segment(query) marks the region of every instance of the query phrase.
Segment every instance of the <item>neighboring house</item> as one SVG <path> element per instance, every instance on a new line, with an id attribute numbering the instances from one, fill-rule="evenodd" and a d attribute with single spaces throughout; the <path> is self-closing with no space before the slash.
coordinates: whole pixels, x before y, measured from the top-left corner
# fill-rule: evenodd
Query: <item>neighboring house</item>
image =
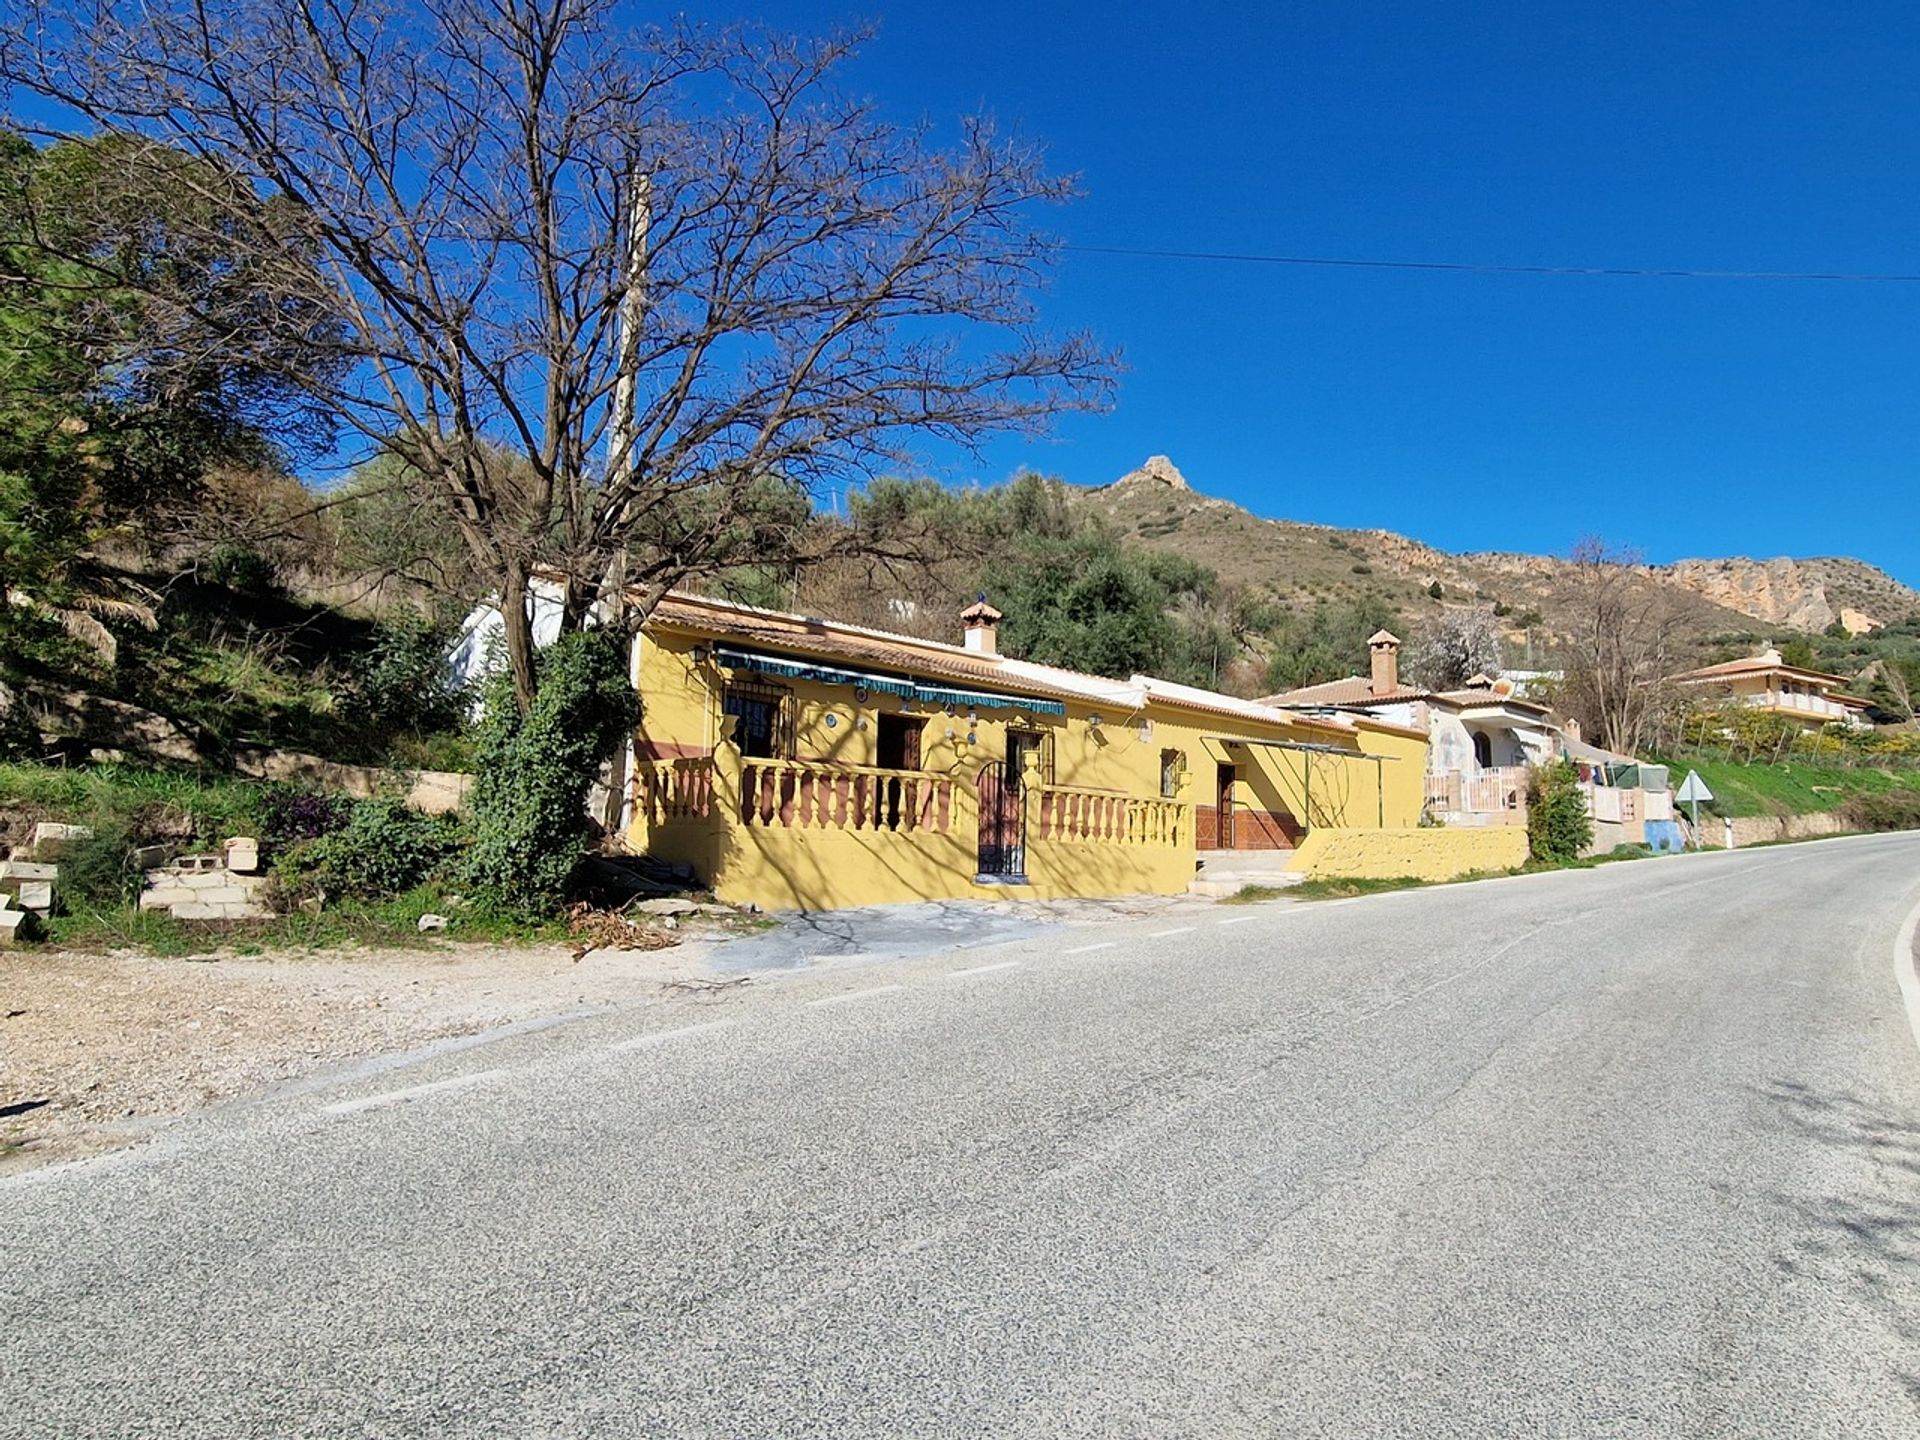
<path id="1" fill-rule="evenodd" d="M 1398 672 L 1399 639 L 1383 629 L 1369 639 L 1370 673 L 1267 696 L 1259 703 L 1311 716 L 1374 717 L 1427 734 L 1430 742 L 1424 793 L 1429 812 L 1453 825 L 1524 824 L 1527 768 L 1559 755 L 1561 730 L 1548 705 L 1522 697 L 1512 682 L 1477 675 L 1459 690 L 1432 691 L 1401 683 Z"/>
<path id="2" fill-rule="evenodd" d="M 1840 693 L 1849 678 L 1786 664 L 1779 650 L 1769 647 L 1757 655 L 1699 668 L 1670 678 L 1707 702 L 1729 701 L 1768 711 L 1810 731 L 1836 723 L 1852 729 L 1866 729 L 1868 701 Z"/>
<path id="3" fill-rule="evenodd" d="M 676 593 L 659 605 L 636 640 L 633 667 L 642 702 L 631 773 L 633 847 L 691 867 L 724 899 L 776 908 L 820 909 L 918 899 L 1083 896 L 1186 891 L 1203 850 L 1290 849 L 1310 830 L 1404 829 L 1416 825 L 1422 803 L 1426 734 L 1374 716 L 1280 714 L 1269 706 L 1147 677 L 1101 678 L 998 655 L 997 612 L 982 602 L 964 611 L 965 643 L 957 645 Z"/>
<path id="4" fill-rule="evenodd" d="M 1576 766 L 1594 833 L 1586 854 L 1606 854 L 1621 845 L 1644 845 L 1666 854 L 1684 849 L 1684 833 L 1675 816 L 1668 768 L 1587 744 L 1570 732 L 1562 740 L 1562 756 Z"/>

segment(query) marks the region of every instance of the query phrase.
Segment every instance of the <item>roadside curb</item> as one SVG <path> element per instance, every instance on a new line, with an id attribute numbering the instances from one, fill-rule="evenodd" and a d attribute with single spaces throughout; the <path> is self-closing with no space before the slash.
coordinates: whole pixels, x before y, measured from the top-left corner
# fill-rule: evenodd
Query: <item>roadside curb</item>
<path id="1" fill-rule="evenodd" d="M 1920 932 L 1920 905 L 1916 905 L 1908 914 L 1895 937 L 1894 946 L 1894 968 L 1916 1044 L 1920 1047 L 1920 958 L 1915 951 L 1916 937 Z"/>

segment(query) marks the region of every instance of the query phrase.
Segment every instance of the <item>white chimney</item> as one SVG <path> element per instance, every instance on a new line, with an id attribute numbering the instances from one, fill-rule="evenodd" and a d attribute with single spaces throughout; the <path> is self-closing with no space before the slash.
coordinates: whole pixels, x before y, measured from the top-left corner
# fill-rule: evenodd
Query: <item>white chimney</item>
<path id="1" fill-rule="evenodd" d="M 987 603 L 983 593 L 977 602 L 962 612 L 965 649 L 987 656 L 997 654 L 997 626 L 1003 614 Z"/>

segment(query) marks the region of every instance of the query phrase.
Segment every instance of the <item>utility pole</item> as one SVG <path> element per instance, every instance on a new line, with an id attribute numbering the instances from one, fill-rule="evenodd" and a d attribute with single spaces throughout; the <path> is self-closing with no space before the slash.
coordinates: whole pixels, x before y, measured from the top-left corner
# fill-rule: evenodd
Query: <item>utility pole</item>
<path id="1" fill-rule="evenodd" d="M 618 313 L 617 356 L 608 428 L 607 483 L 631 482 L 635 472 L 637 366 L 645 315 L 651 220 L 651 176 L 643 169 L 632 176 L 627 201 L 627 231 L 623 283 Z M 614 546 L 602 588 L 603 622 L 629 646 L 630 684 L 639 684 L 639 634 L 627 635 L 627 560 L 623 531 L 616 515 L 612 517 Z M 609 761 L 606 806 L 602 824 L 607 834 L 623 842 L 632 818 L 628 782 L 636 767 L 631 735 Z"/>

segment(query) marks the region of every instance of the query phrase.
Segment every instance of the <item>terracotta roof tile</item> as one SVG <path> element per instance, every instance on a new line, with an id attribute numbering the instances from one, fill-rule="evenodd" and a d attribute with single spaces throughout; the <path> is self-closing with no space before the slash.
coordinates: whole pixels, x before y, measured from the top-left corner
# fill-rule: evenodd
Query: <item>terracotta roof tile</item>
<path id="1" fill-rule="evenodd" d="M 1257 703 L 1287 707 L 1309 705 L 1361 705 L 1375 703 L 1393 703 L 1429 698 L 1429 691 L 1403 686 L 1382 694 L 1374 694 L 1369 677 L 1353 676 L 1264 697 Z"/>

